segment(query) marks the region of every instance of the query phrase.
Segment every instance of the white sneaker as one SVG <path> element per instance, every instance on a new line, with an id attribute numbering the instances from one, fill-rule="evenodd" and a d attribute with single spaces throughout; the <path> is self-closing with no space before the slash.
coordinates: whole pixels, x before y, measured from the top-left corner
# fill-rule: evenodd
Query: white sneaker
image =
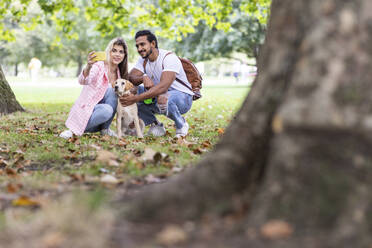
<path id="1" fill-rule="evenodd" d="M 160 136 L 161 136 L 165 135 L 166 131 L 162 123 L 160 123 L 157 125 L 154 123 L 152 123 L 147 133 L 147 135 Z"/>
<path id="2" fill-rule="evenodd" d="M 62 133 L 60 133 L 59 137 L 63 138 L 64 139 L 69 139 L 73 137 L 73 135 L 72 131 L 68 130 L 63 131 Z"/>
<path id="3" fill-rule="evenodd" d="M 101 135 L 107 135 L 113 137 L 118 137 L 116 133 L 110 129 L 109 128 L 107 129 L 103 129 L 100 131 Z"/>
<path id="4" fill-rule="evenodd" d="M 185 120 L 185 123 L 182 128 L 178 129 L 176 129 L 176 136 L 177 138 L 181 137 L 185 137 L 188 133 L 189 127 L 188 123 Z"/>

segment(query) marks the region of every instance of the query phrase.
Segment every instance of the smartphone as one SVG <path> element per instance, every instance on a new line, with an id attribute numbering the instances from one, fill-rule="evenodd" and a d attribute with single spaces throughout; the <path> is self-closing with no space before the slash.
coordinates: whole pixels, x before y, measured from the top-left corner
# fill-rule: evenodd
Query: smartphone
<path id="1" fill-rule="evenodd" d="M 93 54 L 97 56 L 94 58 L 94 61 L 102 61 L 106 60 L 106 52 L 100 51 L 96 52 Z"/>

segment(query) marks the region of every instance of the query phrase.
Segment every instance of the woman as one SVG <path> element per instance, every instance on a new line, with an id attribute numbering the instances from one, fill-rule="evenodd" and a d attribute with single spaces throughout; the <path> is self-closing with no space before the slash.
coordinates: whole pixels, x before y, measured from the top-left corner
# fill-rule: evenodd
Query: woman
<path id="1" fill-rule="evenodd" d="M 65 124 L 68 129 L 62 132 L 59 136 L 66 139 L 71 138 L 74 134 L 79 136 L 86 132 L 100 132 L 104 135 L 116 136 L 116 134 L 109 128 L 115 114 L 117 105 L 117 98 L 113 89 L 114 82 L 119 78 L 128 79 L 128 50 L 125 41 L 121 38 L 114 38 L 109 44 L 106 49 L 106 60 L 96 62 L 94 52 L 89 53 L 87 65 L 81 73 L 78 79 L 79 83 L 84 86 L 79 97 L 71 109 L 69 116 Z"/>

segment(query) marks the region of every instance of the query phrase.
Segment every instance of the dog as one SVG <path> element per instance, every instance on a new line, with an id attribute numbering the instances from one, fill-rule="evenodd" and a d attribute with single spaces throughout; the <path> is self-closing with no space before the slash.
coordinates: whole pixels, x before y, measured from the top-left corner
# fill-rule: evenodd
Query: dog
<path id="1" fill-rule="evenodd" d="M 137 104 L 135 103 L 131 105 L 125 107 L 121 105 L 120 101 L 120 97 L 125 96 L 130 94 L 130 90 L 134 88 L 133 84 L 127 80 L 123 79 L 116 79 L 114 88 L 115 92 L 118 97 L 117 114 L 117 132 L 119 139 L 123 134 L 127 134 L 131 135 L 133 133 L 133 129 L 129 126 L 134 123 L 135 131 L 138 138 L 143 138 L 144 123 L 138 116 L 138 111 Z"/>

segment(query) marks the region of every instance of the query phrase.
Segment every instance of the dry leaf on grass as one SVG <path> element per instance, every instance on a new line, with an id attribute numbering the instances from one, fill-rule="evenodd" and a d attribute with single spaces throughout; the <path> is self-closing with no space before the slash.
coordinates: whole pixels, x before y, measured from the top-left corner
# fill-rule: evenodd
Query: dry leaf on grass
<path id="1" fill-rule="evenodd" d="M 157 152 L 150 148 L 146 148 L 142 156 L 141 157 L 141 158 L 144 162 L 153 161 L 154 157 Z"/>
<path id="2" fill-rule="evenodd" d="M 182 243 L 186 241 L 187 239 L 187 234 L 181 227 L 174 225 L 167 225 L 161 232 L 157 234 L 156 239 L 157 243 L 161 245 L 170 246 Z"/>
<path id="3" fill-rule="evenodd" d="M 8 166 L 9 163 L 4 159 L 5 158 L 0 157 L 0 167 L 4 167 Z"/>
<path id="4" fill-rule="evenodd" d="M 9 176 L 16 176 L 17 175 L 17 171 L 14 169 L 7 167 L 5 170 L 6 174 Z"/>
<path id="5" fill-rule="evenodd" d="M 101 150 L 102 149 L 99 145 L 91 144 L 90 143 L 89 147 L 94 149 L 97 150 Z"/>
<path id="6" fill-rule="evenodd" d="M 202 143 L 202 147 L 205 148 L 210 148 L 211 147 L 211 143 L 209 141 L 205 141 Z"/>
<path id="7" fill-rule="evenodd" d="M 69 174 L 69 175 L 72 180 L 73 181 L 84 182 L 85 180 L 85 176 L 84 174 L 74 173 L 73 174 Z"/>
<path id="8" fill-rule="evenodd" d="M 100 178 L 100 182 L 102 183 L 109 184 L 118 184 L 119 182 L 119 180 L 113 176 L 111 175 L 105 174 L 107 175 L 105 175 Z"/>
<path id="9" fill-rule="evenodd" d="M 155 151 L 154 150 L 150 148 L 146 148 L 143 155 L 142 154 L 141 159 L 145 162 L 153 162 L 157 163 L 161 161 L 168 161 L 169 159 L 169 155 Z"/>
<path id="10" fill-rule="evenodd" d="M 96 161 L 110 166 L 119 166 L 119 163 L 117 161 L 117 156 L 109 151 L 103 150 L 97 153 Z"/>
<path id="11" fill-rule="evenodd" d="M 41 247 L 50 248 L 54 248 L 61 247 L 61 246 L 66 238 L 65 237 L 61 232 L 50 232 L 52 233 L 48 233 L 42 237 L 42 242 L 43 246 Z"/>
<path id="12" fill-rule="evenodd" d="M 41 206 L 39 202 L 32 199 L 27 196 L 21 196 L 18 198 L 13 200 L 12 203 L 13 206 L 26 206 L 35 207 L 39 207 Z"/>
<path id="13" fill-rule="evenodd" d="M 14 193 L 18 192 L 21 188 L 22 190 L 23 185 L 19 183 L 8 183 L 6 187 L 7 187 L 8 194 L 9 193 Z"/>
<path id="14" fill-rule="evenodd" d="M 287 222 L 280 220 L 271 220 L 262 226 L 260 230 L 261 234 L 264 238 L 271 239 L 271 240 L 282 239 L 290 237 L 294 231 L 292 226 Z"/>
<path id="15" fill-rule="evenodd" d="M 153 183 L 159 183 L 164 181 L 164 180 L 158 177 L 156 177 L 151 174 L 150 174 L 145 177 L 145 181 L 150 184 Z"/>
<path id="16" fill-rule="evenodd" d="M 187 146 L 189 147 L 196 144 L 196 143 L 191 142 L 187 141 L 185 137 L 179 137 L 180 138 L 176 139 L 176 142 L 178 145 Z"/>
<path id="17" fill-rule="evenodd" d="M 217 133 L 221 135 L 224 134 L 225 130 L 222 128 L 217 128 L 216 131 L 219 132 Z"/>
<path id="18" fill-rule="evenodd" d="M 172 173 L 173 172 L 177 173 L 182 171 L 184 168 L 180 167 L 173 167 L 172 169 Z"/>
<path id="19" fill-rule="evenodd" d="M 196 154 L 201 154 L 205 152 L 206 152 L 206 150 L 199 147 L 200 148 L 193 149 L 193 153 Z"/>

